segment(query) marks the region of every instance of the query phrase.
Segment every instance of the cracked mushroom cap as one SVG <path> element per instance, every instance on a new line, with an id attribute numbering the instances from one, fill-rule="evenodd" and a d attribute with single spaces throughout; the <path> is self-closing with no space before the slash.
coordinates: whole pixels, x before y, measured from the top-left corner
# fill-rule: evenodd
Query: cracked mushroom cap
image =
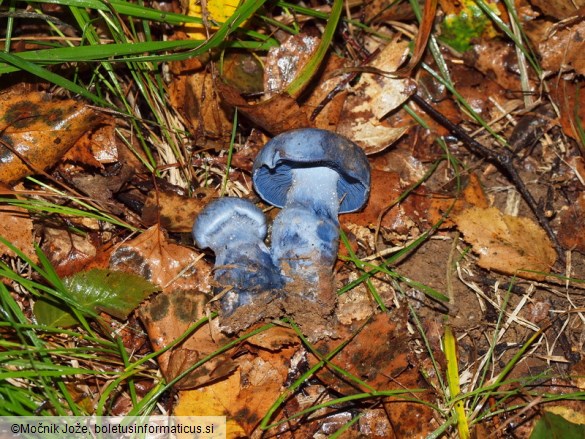
<path id="1" fill-rule="evenodd" d="M 281 208 L 286 204 L 287 193 L 292 183 L 291 170 L 295 168 L 310 168 L 327 167 L 336 171 L 339 175 L 337 191 L 340 202 L 339 213 L 353 212 L 360 209 L 366 203 L 370 189 L 370 167 L 366 155 L 360 147 L 346 138 L 330 131 L 312 128 L 307 128 L 290 131 L 280 134 L 269 141 L 255 159 L 252 175 L 255 188 L 257 192 L 266 202 Z M 312 182 L 306 182 L 309 186 Z"/>

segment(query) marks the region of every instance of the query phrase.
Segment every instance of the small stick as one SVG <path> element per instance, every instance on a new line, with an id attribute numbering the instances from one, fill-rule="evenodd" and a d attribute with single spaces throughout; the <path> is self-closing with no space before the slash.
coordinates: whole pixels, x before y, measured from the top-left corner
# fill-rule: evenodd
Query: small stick
<path id="1" fill-rule="evenodd" d="M 460 127 L 449 120 L 421 97 L 414 93 L 412 100 L 428 114 L 447 129 L 460 140 L 461 140 L 470 152 L 484 158 L 493 164 L 506 174 L 536 217 L 538 222 L 546 232 L 553 244 L 561 262 L 565 264 L 565 258 L 564 251 L 558 240 L 547 219 L 532 195 L 528 190 L 513 163 L 514 155 L 509 149 L 503 149 L 499 152 L 495 152 L 475 140 L 466 132 Z"/>

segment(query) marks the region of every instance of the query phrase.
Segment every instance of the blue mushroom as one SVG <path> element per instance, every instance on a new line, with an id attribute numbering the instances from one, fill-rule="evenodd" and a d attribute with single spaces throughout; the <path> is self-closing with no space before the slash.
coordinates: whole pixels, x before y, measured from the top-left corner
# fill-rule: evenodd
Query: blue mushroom
<path id="1" fill-rule="evenodd" d="M 279 265 L 288 283 L 303 281 L 305 298 L 317 301 L 323 274 L 331 274 L 337 255 L 339 243 L 339 227 L 338 214 L 359 210 L 366 202 L 370 189 L 370 168 L 366 155 L 358 145 L 335 133 L 324 130 L 309 128 L 285 132 L 275 137 L 266 144 L 255 159 L 252 176 L 255 189 L 265 201 L 282 209 L 275 218 L 272 230 L 272 257 L 275 264 Z"/>
<path id="2" fill-rule="evenodd" d="M 254 303 L 254 298 L 263 293 L 280 289 L 283 283 L 278 268 L 273 264 L 270 253 L 264 242 L 267 231 L 265 216 L 261 210 L 248 200 L 230 197 L 224 197 L 209 203 L 199 214 L 193 226 L 193 237 L 198 247 L 211 249 L 216 255 L 214 277 L 217 283 L 217 292 L 230 288 L 220 300 L 223 317 L 230 317 L 238 308 Z"/>

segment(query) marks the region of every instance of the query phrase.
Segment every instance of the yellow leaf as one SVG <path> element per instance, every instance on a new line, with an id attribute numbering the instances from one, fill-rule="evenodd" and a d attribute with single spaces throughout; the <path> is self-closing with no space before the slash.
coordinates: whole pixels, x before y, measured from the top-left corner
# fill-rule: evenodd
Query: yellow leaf
<path id="1" fill-rule="evenodd" d="M 548 272 L 556 260 L 556 252 L 545 232 L 535 222 L 528 218 L 505 215 L 496 208 L 484 208 L 474 207 L 464 211 L 453 219 L 479 257 L 478 263 L 481 267 L 503 273 L 531 279 L 543 279 L 543 275 L 522 271 L 527 270 L 542 272 Z"/>
<path id="2" fill-rule="evenodd" d="M 230 17 L 231 17 L 240 3 L 239 0 L 207 0 L 207 6 L 208 18 L 210 22 L 210 26 L 214 22 L 221 23 L 225 22 Z M 207 39 L 207 34 L 204 26 L 202 25 L 191 24 L 185 27 L 185 30 L 190 38 L 196 40 L 203 40 Z M 200 0 L 189 0 L 188 11 L 188 15 L 192 17 L 202 17 L 202 9 Z M 214 26 L 211 26 L 210 29 L 218 29 Z"/>
<path id="3" fill-rule="evenodd" d="M 240 373 L 237 371 L 226 379 L 204 387 L 199 389 L 183 391 L 179 392 L 179 400 L 174 410 L 174 416 L 228 416 L 228 407 L 236 405 L 238 399 L 240 383 Z M 247 436 L 243 428 L 233 419 L 227 418 L 227 433 L 226 437 L 229 439 L 243 437 Z"/>

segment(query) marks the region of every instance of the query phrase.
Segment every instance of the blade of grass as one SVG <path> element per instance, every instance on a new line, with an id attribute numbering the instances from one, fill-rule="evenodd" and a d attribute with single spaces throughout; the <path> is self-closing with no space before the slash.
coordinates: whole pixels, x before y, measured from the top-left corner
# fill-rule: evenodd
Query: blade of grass
<path id="1" fill-rule="evenodd" d="M 456 350 L 456 341 L 451 328 L 447 323 L 445 330 L 443 342 L 445 355 L 447 362 L 447 380 L 450 392 L 450 398 L 453 399 L 457 398 L 461 392 L 459 381 L 459 372 L 457 355 Z M 468 439 L 470 436 L 469 428 L 464 406 L 464 400 L 459 399 L 453 403 L 457 419 L 457 425 L 459 433 L 459 437 L 462 439 Z"/>

